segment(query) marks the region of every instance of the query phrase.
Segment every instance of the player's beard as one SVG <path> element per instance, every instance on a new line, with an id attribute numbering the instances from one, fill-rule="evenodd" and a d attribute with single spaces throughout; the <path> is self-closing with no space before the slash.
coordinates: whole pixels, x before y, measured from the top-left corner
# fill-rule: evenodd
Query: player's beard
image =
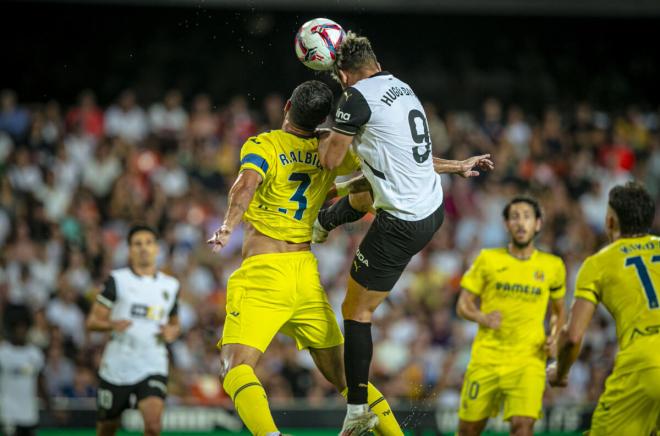
<path id="1" fill-rule="evenodd" d="M 532 235 L 530 238 L 523 242 L 519 242 L 516 238 L 512 238 L 512 243 L 516 248 L 521 250 L 527 248 L 533 243 L 535 235 Z"/>

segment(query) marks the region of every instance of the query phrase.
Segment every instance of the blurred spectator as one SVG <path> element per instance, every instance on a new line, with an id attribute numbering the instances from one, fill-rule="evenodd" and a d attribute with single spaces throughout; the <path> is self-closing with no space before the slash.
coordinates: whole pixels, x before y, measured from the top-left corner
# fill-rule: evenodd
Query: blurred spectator
<path id="1" fill-rule="evenodd" d="M 80 131 L 84 134 L 99 139 L 103 133 L 104 129 L 104 124 L 103 113 L 96 104 L 94 92 L 86 90 L 79 95 L 78 106 L 70 108 L 66 116 L 66 126 L 68 131 Z"/>
<path id="2" fill-rule="evenodd" d="M 136 144 L 145 138 L 148 132 L 148 125 L 146 116 L 142 108 L 137 105 L 135 93 L 131 90 L 125 90 L 120 95 L 116 105 L 111 106 L 106 112 L 104 121 L 106 134 L 110 136 L 116 136 L 132 144 Z"/>
<path id="3" fill-rule="evenodd" d="M 30 115 L 27 109 L 23 108 L 18 105 L 16 93 L 11 90 L 5 89 L 0 92 L 0 131 L 3 131 L 10 135 L 15 143 L 20 143 L 26 139 L 30 126 Z"/>
<path id="4" fill-rule="evenodd" d="M 149 110 L 150 131 L 161 139 L 170 140 L 180 139 L 184 133 L 188 123 L 188 116 L 182 105 L 182 98 L 181 93 L 177 90 L 170 90 L 166 94 L 162 103 L 156 103 L 151 106 Z"/>

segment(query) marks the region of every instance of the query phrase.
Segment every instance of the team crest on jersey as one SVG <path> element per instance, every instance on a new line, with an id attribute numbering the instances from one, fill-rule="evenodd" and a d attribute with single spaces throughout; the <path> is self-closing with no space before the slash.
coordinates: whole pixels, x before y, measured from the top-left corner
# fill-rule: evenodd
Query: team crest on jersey
<path id="1" fill-rule="evenodd" d="M 545 278 L 544 272 L 540 270 L 536 270 L 534 274 L 534 278 L 535 280 L 543 282 Z"/>
<path id="2" fill-rule="evenodd" d="M 168 291 L 167 290 L 163 290 L 163 298 L 167 301 L 169 300 L 170 296 Z"/>

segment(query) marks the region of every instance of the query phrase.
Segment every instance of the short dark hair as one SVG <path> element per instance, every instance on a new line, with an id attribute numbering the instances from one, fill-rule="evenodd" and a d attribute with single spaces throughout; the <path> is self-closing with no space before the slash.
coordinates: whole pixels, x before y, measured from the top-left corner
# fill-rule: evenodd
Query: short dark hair
<path id="1" fill-rule="evenodd" d="M 357 71 L 367 66 L 377 66 L 377 59 L 370 42 L 368 38 L 358 35 L 353 32 L 349 31 L 347 35 L 342 42 L 337 56 L 336 67 L 341 70 L 350 71 Z"/>
<path id="2" fill-rule="evenodd" d="M 617 216 L 619 222 L 620 232 L 622 236 L 641 234 L 649 232 L 652 225 L 655 214 L 655 204 L 651 196 L 642 184 L 632 181 L 622 185 L 616 186 L 610 190 L 608 204 L 613 209 Z"/>
<path id="3" fill-rule="evenodd" d="M 516 196 L 509 201 L 503 210 L 503 216 L 505 220 L 509 220 L 509 214 L 511 206 L 518 203 L 524 203 L 529 204 L 533 208 L 536 218 L 538 219 L 542 218 L 542 211 L 540 206 L 537 200 L 532 197 L 528 196 Z"/>
<path id="4" fill-rule="evenodd" d="M 144 231 L 149 232 L 157 239 L 158 235 L 157 231 L 152 227 L 146 224 L 134 224 L 129 230 L 127 237 L 127 241 L 130 246 L 133 237 L 136 233 Z"/>
<path id="5" fill-rule="evenodd" d="M 302 83 L 294 89 L 290 98 L 291 104 L 289 111 L 290 120 L 297 126 L 306 130 L 314 131 L 319 124 L 324 121 L 331 111 L 333 103 L 333 94 L 329 87 L 324 83 L 317 80 L 311 80 Z"/>

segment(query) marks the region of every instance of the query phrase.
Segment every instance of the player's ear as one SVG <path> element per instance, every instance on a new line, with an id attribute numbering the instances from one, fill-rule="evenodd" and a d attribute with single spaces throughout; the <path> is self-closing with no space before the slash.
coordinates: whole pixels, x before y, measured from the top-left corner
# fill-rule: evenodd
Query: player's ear
<path id="1" fill-rule="evenodd" d="M 537 218 L 535 226 L 535 233 L 539 233 L 541 229 L 542 225 L 542 218 Z"/>
<path id="2" fill-rule="evenodd" d="M 285 114 L 290 110 L 292 104 L 290 99 L 288 99 L 285 104 L 283 110 Z"/>

